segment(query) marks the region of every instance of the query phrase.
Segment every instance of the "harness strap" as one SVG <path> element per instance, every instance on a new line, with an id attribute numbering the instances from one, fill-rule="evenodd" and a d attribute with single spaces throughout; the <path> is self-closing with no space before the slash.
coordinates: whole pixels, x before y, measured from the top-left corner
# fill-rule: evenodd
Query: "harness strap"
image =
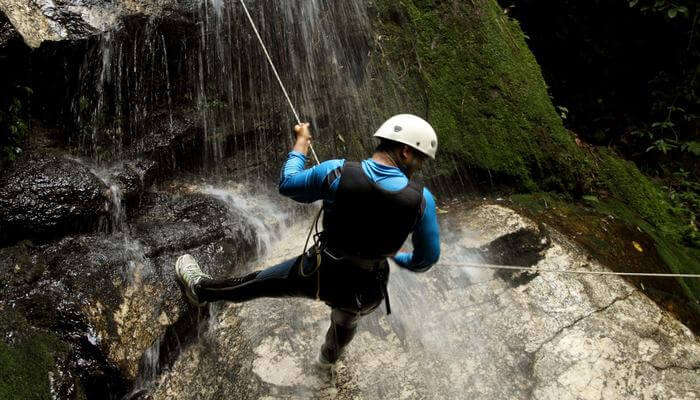
<path id="1" fill-rule="evenodd" d="M 388 278 L 385 271 L 383 269 L 378 275 L 377 279 L 379 280 L 380 285 L 382 289 L 382 294 L 384 299 L 387 316 L 391 314 L 391 309 L 388 291 Z"/>

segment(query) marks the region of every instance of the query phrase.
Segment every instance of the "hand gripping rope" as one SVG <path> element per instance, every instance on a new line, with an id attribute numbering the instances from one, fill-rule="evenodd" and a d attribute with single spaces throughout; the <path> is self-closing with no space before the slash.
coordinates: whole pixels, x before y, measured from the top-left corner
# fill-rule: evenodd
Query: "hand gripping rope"
<path id="1" fill-rule="evenodd" d="M 485 264 L 479 263 L 438 263 L 438 265 L 453 267 L 466 267 L 486 269 L 522 270 L 536 272 L 547 272 L 565 274 L 611 275 L 626 276 L 674 277 L 695 278 L 700 278 L 700 274 L 651 273 L 620 272 L 604 271 L 564 270 L 547 269 L 531 267 Z M 274 64 L 244 1 L 240 0 L 242 6 L 273 72 L 299 126 L 301 121 L 297 112 L 280 77 Z M 318 222 L 323 209 L 321 209 L 316 216 L 310 230 L 305 243 L 304 250 L 302 254 L 306 253 L 309 241 L 315 228 L 317 233 L 315 240 L 318 233 Z M 320 162 L 310 142 L 309 147 L 316 164 L 319 166 Z M 304 274 L 302 267 L 299 272 L 304 276 L 309 276 Z M 321 262 L 317 259 L 317 268 Z M 320 257 L 319 251 L 316 257 Z"/>

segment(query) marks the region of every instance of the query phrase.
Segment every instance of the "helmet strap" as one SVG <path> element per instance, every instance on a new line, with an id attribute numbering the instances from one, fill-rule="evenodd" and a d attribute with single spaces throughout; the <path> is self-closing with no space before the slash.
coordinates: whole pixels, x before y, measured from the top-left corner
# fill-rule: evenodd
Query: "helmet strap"
<path id="1" fill-rule="evenodd" d="M 386 152 L 383 152 L 386 157 L 391 161 L 394 166 L 400 169 L 399 165 L 389 153 L 385 151 Z"/>
<path id="2" fill-rule="evenodd" d="M 409 178 L 411 177 L 411 174 L 406 167 L 407 166 L 403 163 L 399 163 L 396 159 L 395 160 L 389 152 L 383 151 L 384 155 L 392 162 L 392 164 L 400 170 Z M 395 156 L 399 157 L 400 160 L 400 154 L 395 154 Z"/>

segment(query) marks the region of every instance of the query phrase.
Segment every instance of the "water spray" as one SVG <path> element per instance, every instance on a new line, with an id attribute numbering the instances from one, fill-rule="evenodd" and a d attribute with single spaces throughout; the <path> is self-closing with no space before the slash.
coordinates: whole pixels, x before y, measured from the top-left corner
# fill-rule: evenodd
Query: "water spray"
<path id="1" fill-rule="evenodd" d="M 253 20 L 244 1 L 245 0 L 239 0 L 265 55 L 281 89 L 283 92 L 289 106 L 293 113 L 298 125 L 301 125 L 301 121 L 298 114 L 281 79 L 265 45 Z M 317 214 L 308 233 L 302 254 L 306 254 L 309 242 L 310 239 L 314 230 L 318 231 L 318 222 L 323 211 L 322 207 Z M 309 148 L 317 165 L 321 164 L 310 141 L 309 142 Z M 320 252 L 317 252 L 316 256 L 317 260 L 317 269 L 320 264 Z M 319 298 L 320 284 L 320 276 L 319 279 L 319 286 L 316 295 L 317 299 Z M 299 268 L 303 277 L 304 275 L 303 268 Z"/>

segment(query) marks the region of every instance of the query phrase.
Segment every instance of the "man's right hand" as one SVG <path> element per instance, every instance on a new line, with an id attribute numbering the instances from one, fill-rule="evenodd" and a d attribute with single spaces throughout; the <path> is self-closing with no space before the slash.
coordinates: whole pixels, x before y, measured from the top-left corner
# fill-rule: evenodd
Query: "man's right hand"
<path id="1" fill-rule="evenodd" d="M 294 130 L 296 135 L 296 139 L 295 144 L 293 150 L 300 152 L 305 155 L 308 153 L 309 148 L 311 139 L 310 124 L 305 122 L 294 126 Z"/>

